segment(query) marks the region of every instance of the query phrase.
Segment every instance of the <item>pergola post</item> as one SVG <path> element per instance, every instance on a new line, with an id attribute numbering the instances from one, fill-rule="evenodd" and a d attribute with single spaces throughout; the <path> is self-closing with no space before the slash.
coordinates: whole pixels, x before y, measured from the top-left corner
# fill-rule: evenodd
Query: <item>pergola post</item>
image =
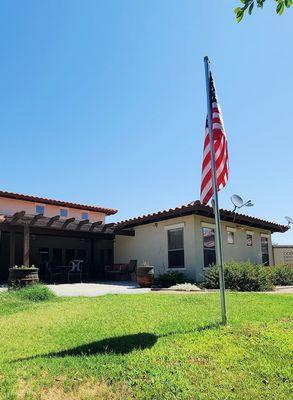
<path id="1" fill-rule="evenodd" d="M 25 224 L 24 225 L 24 232 L 23 255 L 23 265 L 27 267 L 29 267 L 29 259 L 30 241 L 30 231 L 29 224 L 27 223 Z"/>
<path id="2" fill-rule="evenodd" d="M 15 266 L 15 232 L 13 231 L 11 231 L 10 234 L 10 266 L 11 267 Z"/>

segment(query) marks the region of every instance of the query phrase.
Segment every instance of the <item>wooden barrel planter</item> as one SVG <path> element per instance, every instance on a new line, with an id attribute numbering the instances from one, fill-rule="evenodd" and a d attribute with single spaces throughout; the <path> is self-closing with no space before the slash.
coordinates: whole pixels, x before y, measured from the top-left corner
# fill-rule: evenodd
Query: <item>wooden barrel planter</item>
<path id="1" fill-rule="evenodd" d="M 10 268 L 9 270 L 8 285 L 10 287 L 21 287 L 34 284 L 39 283 L 38 268 Z"/>
<path id="2" fill-rule="evenodd" d="M 138 266 L 137 269 L 136 273 L 137 277 L 137 283 L 142 287 L 147 288 L 145 287 L 150 287 L 153 285 L 154 279 L 154 267 L 152 266 Z"/>

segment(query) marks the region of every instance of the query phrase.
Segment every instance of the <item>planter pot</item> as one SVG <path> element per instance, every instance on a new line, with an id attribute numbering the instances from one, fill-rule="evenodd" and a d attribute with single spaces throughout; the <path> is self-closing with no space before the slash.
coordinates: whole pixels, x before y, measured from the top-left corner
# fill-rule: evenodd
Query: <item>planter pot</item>
<path id="1" fill-rule="evenodd" d="M 137 283 L 142 287 L 147 288 L 145 287 L 150 287 L 153 285 L 154 279 L 154 267 L 152 266 L 138 266 L 136 272 L 137 279 Z"/>
<path id="2" fill-rule="evenodd" d="M 10 268 L 9 270 L 8 285 L 9 287 L 20 286 L 20 287 L 34 284 L 39 283 L 38 268 Z"/>

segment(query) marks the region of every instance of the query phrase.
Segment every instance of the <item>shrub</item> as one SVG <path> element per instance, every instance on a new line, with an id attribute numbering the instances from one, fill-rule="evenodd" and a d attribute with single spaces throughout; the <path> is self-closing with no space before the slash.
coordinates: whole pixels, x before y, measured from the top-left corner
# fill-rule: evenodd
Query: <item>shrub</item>
<path id="1" fill-rule="evenodd" d="M 270 266 L 270 271 L 272 283 L 275 285 L 281 285 L 285 286 L 289 285 L 293 285 L 293 265 L 279 265 L 271 267 Z"/>
<path id="2" fill-rule="evenodd" d="M 154 284 L 163 287 L 169 287 L 177 284 L 188 283 L 194 283 L 190 279 L 185 276 L 184 273 L 177 271 L 170 271 L 168 272 L 160 275 L 156 278 L 155 279 Z"/>
<path id="3" fill-rule="evenodd" d="M 239 291 L 265 291 L 273 289 L 273 285 L 269 268 L 261 264 L 259 265 L 255 265 L 249 262 L 239 263 L 235 262 L 225 263 L 225 285 L 227 289 Z M 212 266 L 206 271 L 203 284 L 204 287 L 214 289 L 219 288 L 219 268 L 216 266 Z"/>
<path id="4" fill-rule="evenodd" d="M 43 285 L 40 284 L 34 285 L 24 287 L 20 289 L 16 289 L 12 291 L 22 300 L 27 300 L 35 302 L 43 301 L 47 301 L 52 299 L 56 297 L 54 293 L 47 287 Z"/>

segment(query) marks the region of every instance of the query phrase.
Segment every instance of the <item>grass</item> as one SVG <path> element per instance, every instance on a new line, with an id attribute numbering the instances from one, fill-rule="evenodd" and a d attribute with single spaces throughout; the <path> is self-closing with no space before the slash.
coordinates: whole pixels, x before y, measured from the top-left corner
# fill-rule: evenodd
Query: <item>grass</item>
<path id="1" fill-rule="evenodd" d="M 0 296 L 0 399 L 51 400 L 142 399 L 289 399 L 292 394 L 292 324 L 293 295 L 245 293 L 228 293 L 229 326 L 222 327 L 218 325 L 219 302 L 218 294 L 194 295 L 166 295 L 155 293 L 140 295 L 111 295 L 94 298 L 61 298 L 38 302 L 28 298 L 20 299 L 19 293 L 5 293 Z"/>

